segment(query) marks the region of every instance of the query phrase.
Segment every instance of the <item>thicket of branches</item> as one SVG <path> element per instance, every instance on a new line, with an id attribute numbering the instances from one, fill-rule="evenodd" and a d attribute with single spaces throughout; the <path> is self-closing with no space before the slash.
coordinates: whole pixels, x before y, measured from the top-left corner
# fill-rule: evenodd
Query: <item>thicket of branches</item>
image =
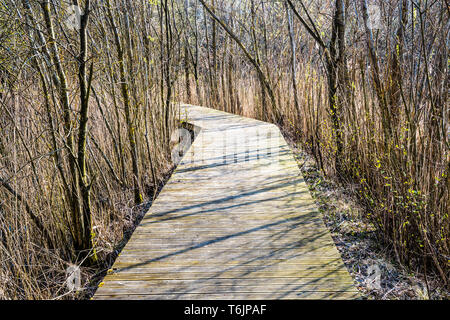
<path id="1" fill-rule="evenodd" d="M 24 1 L 0 1 L 0 74 L 1 86 L 0 91 L 0 296 L 12 298 L 49 298 L 67 294 L 65 269 L 71 264 L 95 267 L 111 252 L 123 236 L 123 229 L 133 219 L 132 208 L 153 197 L 156 188 L 171 166 L 169 145 L 170 135 L 175 125 L 175 80 L 178 55 L 175 45 L 181 36 L 175 25 L 172 4 L 116 0 L 71 2 L 22 0 Z"/>
<path id="2" fill-rule="evenodd" d="M 239 2 L 195 0 L 189 2 L 187 41 L 188 47 L 185 96 L 185 100 L 275 122 L 301 142 L 314 156 L 323 171 L 351 188 L 367 209 L 368 216 L 378 228 L 381 241 L 390 248 L 397 259 L 414 270 L 418 267 L 425 272 L 433 271 L 448 286 L 450 249 L 449 190 L 450 178 L 448 72 L 449 8 L 447 1 L 409 1 L 405 0 L 371 1 L 364 0 L 264 1 L 251 0 Z M 201 88 L 190 89 L 192 75 Z M 206 74 L 198 61 L 204 61 Z"/>
<path id="3" fill-rule="evenodd" d="M 285 0 L 281 1 L 171 0 L 140 1 L 118 0 L 0 0 L 0 298 L 37 298 L 74 297 L 65 284 L 67 266 L 75 264 L 97 269 L 122 238 L 124 228 L 133 218 L 133 208 L 152 198 L 163 177 L 171 169 L 170 136 L 176 125 L 177 103 L 181 101 L 207 106 L 276 123 L 314 155 L 322 170 L 353 189 L 378 229 L 382 240 L 402 263 L 437 276 L 448 286 L 450 250 L 449 189 L 450 179 L 448 79 L 449 7 L 447 1 L 410 0 Z M 373 4 L 380 8 L 380 19 L 371 25 Z"/>

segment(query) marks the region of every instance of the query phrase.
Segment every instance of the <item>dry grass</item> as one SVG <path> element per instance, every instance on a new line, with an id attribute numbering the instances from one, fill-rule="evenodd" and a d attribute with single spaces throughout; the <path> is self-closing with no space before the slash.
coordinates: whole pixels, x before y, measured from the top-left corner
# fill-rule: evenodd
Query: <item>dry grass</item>
<path id="1" fill-rule="evenodd" d="M 357 190 L 352 186 L 341 186 L 324 177 L 313 157 L 304 151 L 294 142 L 290 141 L 292 147 L 303 176 L 323 216 L 324 221 L 331 233 L 336 245 L 347 268 L 354 280 L 357 287 L 365 299 L 388 300 L 407 300 L 450 299 L 450 293 L 442 284 L 438 277 L 424 279 L 424 274 L 415 268 L 408 268 L 395 261 L 392 246 L 385 246 L 377 235 L 375 227 L 367 216 L 367 211 L 358 203 Z"/>

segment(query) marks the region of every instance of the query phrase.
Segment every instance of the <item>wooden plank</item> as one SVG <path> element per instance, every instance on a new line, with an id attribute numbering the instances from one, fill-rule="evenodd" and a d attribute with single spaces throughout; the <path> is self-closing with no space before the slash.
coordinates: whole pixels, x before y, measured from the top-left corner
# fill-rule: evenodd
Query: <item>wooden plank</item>
<path id="1" fill-rule="evenodd" d="M 244 285 L 239 279 L 220 279 L 215 282 L 203 282 L 196 280 L 158 280 L 142 282 L 143 281 L 128 281 L 126 285 L 132 289 L 132 293 L 144 295 L 154 293 L 158 294 L 162 291 L 166 294 L 182 294 L 186 293 L 195 294 L 226 294 L 231 292 L 236 293 L 268 293 L 275 292 L 298 291 L 320 292 L 334 292 L 332 285 L 339 285 L 348 289 L 347 292 L 357 293 L 356 289 L 352 289 L 353 283 L 338 283 L 340 282 L 327 283 L 328 287 L 324 287 L 324 283 L 314 283 L 309 279 L 302 279 L 304 282 L 294 282 L 290 279 L 285 279 L 285 281 L 277 283 L 273 283 L 270 287 L 258 281 L 249 282 L 248 280 Z M 124 285 L 123 281 L 112 282 L 108 289 L 103 290 L 103 294 L 113 294 L 123 289 Z M 269 281 L 272 279 L 265 279 Z"/>
<path id="2" fill-rule="evenodd" d="M 275 290 L 268 293 L 258 293 L 252 292 L 236 293 L 232 292 L 226 293 L 191 293 L 169 294 L 162 293 L 152 294 L 132 294 L 132 292 L 119 292 L 116 294 L 104 294 L 100 293 L 96 295 L 96 299 L 101 300 L 111 299 L 120 300 L 174 300 L 178 299 L 185 300 L 269 300 L 284 299 L 288 300 L 309 299 L 313 300 L 322 299 L 355 299 L 359 298 L 359 294 L 352 291 L 345 290 L 341 291 L 330 291 L 324 292 L 300 290 L 299 289 L 292 292 L 286 291 L 276 292 Z"/>
<path id="3" fill-rule="evenodd" d="M 214 258 L 208 259 L 208 266 L 219 266 L 226 267 L 242 265 L 257 266 L 261 266 L 277 264 L 290 265 L 294 265 L 299 268 L 306 267 L 324 267 L 343 268 L 341 262 L 337 259 L 333 261 L 327 257 L 321 258 L 308 259 L 303 257 L 298 257 L 294 259 L 276 259 L 267 257 L 263 259 L 247 260 L 244 259 L 227 261 L 222 258 Z M 182 268 L 203 265 L 203 261 L 194 258 L 188 259 L 185 258 L 179 259 L 174 258 L 162 261 L 148 262 L 150 263 L 142 262 L 141 259 L 134 259 L 128 256 L 123 262 L 120 260 L 115 263 L 114 268 L 120 269 L 126 267 L 132 267 L 139 263 L 143 266 L 154 267 L 171 267 L 175 265 Z"/>
<path id="4" fill-rule="evenodd" d="M 218 257 L 227 261 L 239 260 L 244 258 L 250 261 L 254 259 L 280 258 L 292 258 L 298 256 L 316 260 L 320 258 L 329 259 L 335 259 L 336 255 L 333 247 L 329 246 L 325 248 L 303 250 L 299 250 L 295 247 L 291 247 L 279 249 L 261 249 L 256 253 L 252 250 L 245 250 L 242 248 L 237 248 L 211 251 L 208 247 L 197 248 L 194 250 L 176 250 L 167 248 L 155 249 L 148 249 L 144 250 L 137 248 L 128 248 L 119 255 L 119 261 L 123 261 L 123 259 L 130 259 L 135 257 L 143 261 L 167 261 L 173 258 L 191 260 L 191 259 L 203 261 L 212 259 Z"/>
<path id="5" fill-rule="evenodd" d="M 294 286 L 302 286 L 309 289 L 314 289 L 318 291 L 333 291 L 329 288 L 338 285 L 347 285 L 351 291 L 356 291 L 356 288 L 351 288 L 353 284 L 352 282 L 346 282 L 340 279 L 310 278 L 303 277 L 301 278 L 297 277 L 295 278 L 278 278 L 274 279 L 268 278 L 260 278 L 216 279 L 213 281 L 204 280 L 200 279 L 182 280 L 177 279 L 161 280 L 160 279 L 143 281 L 139 280 L 110 280 L 110 285 L 102 290 L 104 292 L 112 292 L 112 289 L 122 289 L 128 287 L 133 289 L 133 293 L 140 293 L 144 294 L 150 291 L 140 290 L 140 288 L 153 290 L 152 289 L 160 287 L 164 287 L 168 289 L 177 290 L 189 288 L 208 287 L 212 287 L 216 286 L 221 287 L 230 287 L 234 286 L 259 288 L 262 291 L 271 288 L 291 285 Z M 266 281 L 270 281 L 270 286 L 266 286 Z"/>
<path id="6" fill-rule="evenodd" d="M 197 127 L 196 139 L 126 245 L 95 295 L 94 299 L 351 299 L 360 297 L 358 293 L 300 173 L 293 155 L 277 127 L 260 121 L 201 107 L 185 105 L 182 109 L 182 118 Z"/>

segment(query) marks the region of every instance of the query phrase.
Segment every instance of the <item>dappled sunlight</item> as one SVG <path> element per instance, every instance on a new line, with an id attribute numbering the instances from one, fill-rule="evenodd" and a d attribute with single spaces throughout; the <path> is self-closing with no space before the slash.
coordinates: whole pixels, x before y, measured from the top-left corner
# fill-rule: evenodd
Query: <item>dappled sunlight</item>
<path id="1" fill-rule="evenodd" d="M 266 126 L 264 123 L 222 113 L 199 107 L 187 106 L 188 119 L 201 130 L 191 148 L 195 148 L 195 152 L 188 151 L 133 235 L 96 294 L 97 299 L 112 297 L 156 299 L 172 298 L 177 299 L 208 299 L 220 296 L 235 299 L 356 298 L 357 294 L 350 277 L 311 197 L 291 152 L 283 139 L 277 138 L 275 147 L 259 147 L 272 143 L 275 136 L 279 135 L 278 128 L 273 126 L 268 129 L 273 134 L 264 134 L 255 140 L 251 133 L 255 134 L 257 126 Z M 204 135 L 210 135 L 211 129 L 220 125 L 221 131 L 214 134 L 209 143 L 199 143 Z M 230 149 L 239 151 L 236 155 L 237 161 L 227 161 Z M 243 139 L 229 139 L 228 129 Z M 266 152 L 277 148 L 283 152 Z M 249 124 L 235 124 L 236 120 Z M 249 133 L 248 126 L 253 127 Z"/>

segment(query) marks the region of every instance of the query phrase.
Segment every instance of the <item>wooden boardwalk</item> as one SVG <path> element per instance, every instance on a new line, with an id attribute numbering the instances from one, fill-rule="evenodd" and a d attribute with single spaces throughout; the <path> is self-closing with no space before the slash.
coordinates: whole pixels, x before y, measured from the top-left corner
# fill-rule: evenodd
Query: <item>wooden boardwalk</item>
<path id="1" fill-rule="evenodd" d="M 303 179 L 293 155 L 277 127 L 267 123 L 206 108 L 186 105 L 182 107 L 183 117 L 198 129 L 199 133 L 188 151 L 114 264 L 113 268 L 95 294 L 94 299 L 351 299 L 359 296 Z"/>

